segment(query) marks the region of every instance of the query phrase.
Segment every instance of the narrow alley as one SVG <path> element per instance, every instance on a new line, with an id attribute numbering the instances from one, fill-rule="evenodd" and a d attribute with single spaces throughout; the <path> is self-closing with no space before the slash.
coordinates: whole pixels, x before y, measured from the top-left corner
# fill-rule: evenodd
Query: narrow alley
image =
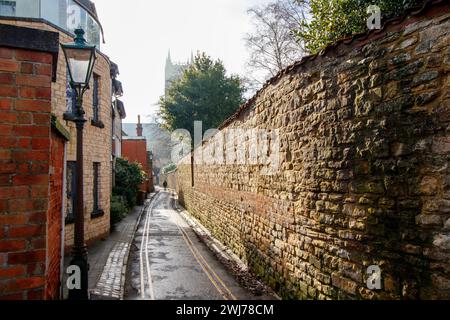
<path id="1" fill-rule="evenodd" d="M 163 313 L 188 320 L 191 316 L 250 319 L 258 315 L 282 319 L 287 304 L 297 317 L 306 313 L 302 307 L 309 301 L 450 300 L 450 0 L 263 0 L 179 1 L 45 0 L 0 0 L 0 301 L 63 301 L 63 316 L 70 308 L 86 313 L 76 318 L 93 317 L 87 309 L 74 307 L 71 303 L 89 301 L 105 310 L 103 300 L 131 314 L 125 303 L 146 307 L 145 315 Z M 326 308 L 317 305 L 312 312 L 316 316 Z"/>
<path id="2" fill-rule="evenodd" d="M 251 300 L 259 298 L 240 286 L 236 280 L 207 247 L 198 237 L 178 212 L 174 193 L 161 189 L 148 206 L 142 216 L 134 241 L 129 263 L 126 288 L 125 299 L 162 300 Z"/>

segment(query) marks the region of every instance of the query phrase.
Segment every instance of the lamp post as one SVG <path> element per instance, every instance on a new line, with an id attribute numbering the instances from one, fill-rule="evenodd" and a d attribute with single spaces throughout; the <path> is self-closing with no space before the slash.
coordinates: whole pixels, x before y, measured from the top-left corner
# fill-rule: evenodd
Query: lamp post
<path id="1" fill-rule="evenodd" d="M 85 112 L 83 109 L 83 95 L 89 88 L 89 83 L 92 75 L 96 57 L 96 49 L 95 45 L 88 45 L 84 37 L 84 32 L 82 29 L 75 30 L 76 36 L 73 43 L 61 44 L 68 67 L 70 79 L 70 84 L 76 95 L 76 100 L 75 107 L 69 115 L 65 114 L 65 119 L 74 122 L 76 126 L 77 135 L 76 158 L 76 200 L 73 208 L 75 215 L 75 237 L 72 255 L 71 266 L 78 266 L 80 273 L 80 287 L 69 290 L 69 299 L 74 300 L 86 300 L 89 298 L 88 289 L 88 268 L 87 249 L 84 238 L 84 205 L 83 182 L 83 131 L 86 120 L 84 116 Z"/>
<path id="2" fill-rule="evenodd" d="M 151 150 L 149 153 L 149 177 L 150 183 L 151 189 L 150 187 L 150 192 L 154 192 L 154 188 L 153 171 L 153 153 Z"/>

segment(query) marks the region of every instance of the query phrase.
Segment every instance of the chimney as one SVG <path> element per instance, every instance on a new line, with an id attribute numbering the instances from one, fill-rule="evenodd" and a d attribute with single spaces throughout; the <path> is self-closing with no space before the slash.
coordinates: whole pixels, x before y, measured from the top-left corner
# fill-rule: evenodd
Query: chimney
<path id="1" fill-rule="evenodd" d="M 138 137 L 142 137 L 143 129 L 143 127 L 141 123 L 140 115 L 138 115 L 138 122 L 136 130 L 137 130 L 137 135 Z"/>

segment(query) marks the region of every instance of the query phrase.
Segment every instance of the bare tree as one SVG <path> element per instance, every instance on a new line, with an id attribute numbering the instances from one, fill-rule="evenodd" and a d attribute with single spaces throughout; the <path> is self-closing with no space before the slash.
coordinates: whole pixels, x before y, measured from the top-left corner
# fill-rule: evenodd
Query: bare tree
<path id="1" fill-rule="evenodd" d="M 248 10 L 248 14 L 252 17 L 254 31 L 246 35 L 244 39 L 247 47 L 250 53 L 250 58 L 248 62 L 248 74 L 246 78 L 246 84 L 250 87 L 250 91 L 254 91 L 256 87 L 260 87 L 266 79 L 277 74 L 281 70 L 302 57 L 305 53 L 303 44 L 297 41 L 292 31 L 302 28 L 302 23 L 305 19 L 308 11 L 308 0 L 277 0 L 265 6 L 257 6 Z"/>

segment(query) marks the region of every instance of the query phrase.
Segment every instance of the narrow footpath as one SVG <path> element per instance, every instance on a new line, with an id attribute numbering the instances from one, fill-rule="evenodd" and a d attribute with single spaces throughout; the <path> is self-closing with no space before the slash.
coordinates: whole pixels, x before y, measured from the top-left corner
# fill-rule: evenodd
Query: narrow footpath
<path id="1" fill-rule="evenodd" d="M 89 285 L 90 299 L 95 300 L 118 300 L 123 299 L 125 276 L 125 269 L 129 252 L 133 239 L 138 220 L 144 207 L 140 206 L 136 206 L 130 213 L 111 230 L 111 234 L 106 238 L 96 242 L 96 243 L 88 248 L 89 276 Z M 63 293 L 64 299 L 68 299 L 68 292 L 66 284 L 68 274 L 63 273 Z M 67 252 L 64 262 L 64 270 L 68 270 L 67 269 L 71 260 L 70 252 Z M 152 193 L 150 198 L 154 196 Z"/>
<path id="2" fill-rule="evenodd" d="M 150 204 L 146 208 L 135 236 L 128 265 L 125 295 L 125 299 L 138 300 L 251 300 L 260 299 L 240 286 L 233 276 L 217 259 L 204 243 L 200 241 L 191 228 L 175 209 L 175 198 L 172 193 L 161 189 Z"/>

